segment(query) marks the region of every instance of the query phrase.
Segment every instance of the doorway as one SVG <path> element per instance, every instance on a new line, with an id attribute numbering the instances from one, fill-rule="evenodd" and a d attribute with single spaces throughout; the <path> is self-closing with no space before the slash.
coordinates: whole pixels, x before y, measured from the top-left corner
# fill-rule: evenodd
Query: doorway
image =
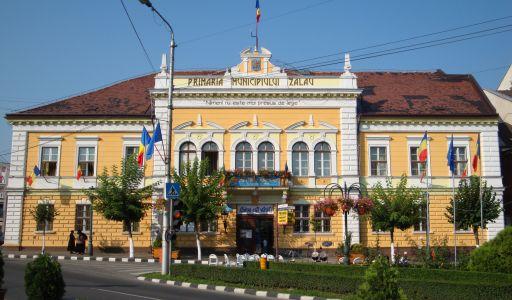
<path id="1" fill-rule="evenodd" d="M 272 216 L 255 216 L 239 215 L 237 218 L 237 253 L 247 253 L 254 254 L 271 253 L 273 246 L 273 234 L 274 220 Z"/>

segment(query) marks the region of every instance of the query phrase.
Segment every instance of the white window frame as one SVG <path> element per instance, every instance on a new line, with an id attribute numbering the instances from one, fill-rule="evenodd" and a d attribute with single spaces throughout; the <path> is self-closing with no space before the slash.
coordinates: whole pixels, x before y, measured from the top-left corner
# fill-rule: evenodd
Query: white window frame
<path id="1" fill-rule="evenodd" d="M 123 160 L 126 159 L 126 148 L 129 147 L 139 147 L 140 143 L 140 137 L 134 136 L 125 136 L 123 137 L 122 156 Z M 144 161 L 145 159 L 145 154 L 144 156 Z"/>
<path id="2" fill-rule="evenodd" d="M 291 157 L 290 155 L 291 161 L 291 172 L 293 176 L 300 177 L 307 177 L 314 176 L 314 164 L 314 159 L 313 155 L 314 151 L 312 151 L 311 146 L 311 145 L 307 143 L 308 142 L 301 140 L 299 140 L 294 142 L 291 146 L 290 151 Z M 299 143 L 302 143 L 306 145 L 307 149 L 306 151 L 301 151 L 298 153 L 305 153 L 307 160 L 308 158 L 307 170 L 306 174 L 295 174 L 295 172 L 293 172 L 294 168 L 293 156 L 295 151 L 293 150 L 294 146 Z M 302 170 L 300 156 L 298 161 L 299 165 L 299 169 Z"/>
<path id="3" fill-rule="evenodd" d="M 256 149 L 257 165 L 257 170 L 268 170 L 268 166 L 265 168 L 261 168 L 259 164 L 259 157 L 260 153 L 259 148 L 263 143 L 268 143 L 272 146 L 274 150 L 272 151 L 263 151 L 261 152 L 265 154 L 265 158 L 264 163 L 268 162 L 268 154 L 271 153 L 272 153 L 273 158 L 272 171 L 276 171 L 277 170 L 276 166 L 277 166 L 276 162 L 276 158 L 278 154 L 276 154 L 276 148 L 274 144 L 270 141 L 263 141 L 259 143 L 258 144 L 258 148 Z"/>
<path id="4" fill-rule="evenodd" d="M 82 176 L 85 178 L 93 178 L 97 176 L 98 172 L 98 145 L 99 137 L 95 136 L 77 136 L 76 138 L 75 136 L 76 142 L 75 165 L 74 176 L 76 176 L 78 170 L 79 156 L 79 148 L 86 147 L 91 147 L 95 148 L 95 159 L 94 164 L 95 164 L 93 176 Z"/>
<path id="5" fill-rule="evenodd" d="M 39 138 L 38 155 L 38 167 L 42 172 L 42 148 L 45 147 L 56 147 L 58 152 L 57 159 L 56 173 L 55 176 L 50 176 L 53 177 L 59 177 L 60 175 L 60 170 L 61 150 L 62 136 L 40 136 Z"/>
<path id="6" fill-rule="evenodd" d="M 472 172 L 471 161 L 470 142 L 471 138 L 468 136 L 454 136 L 453 139 L 453 146 L 456 147 L 465 147 L 466 156 L 467 162 L 467 173 L 466 177 L 467 177 L 471 176 Z M 446 152 L 447 154 L 449 149 L 451 140 L 451 135 L 446 137 L 447 141 L 447 145 Z M 451 177 L 451 172 L 449 167 L 448 165 L 446 166 L 448 175 L 449 176 Z M 462 174 L 458 175 L 455 175 L 455 178 L 461 178 Z"/>
<path id="7" fill-rule="evenodd" d="M 366 136 L 367 150 L 367 177 L 387 177 L 391 176 L 391 171 L 390 148 L 390 136 Z M 387 173 L 385 176 L 379 175 L 372 175 L 371 170 L 371 147 L 386 147 L 387 165 Z"/>
<path id="8" fill-rule="evenodd" d="M 313 152 L 313 167 L 314 165 L 313 173 L 314 171 L 316 177 L 330 177 L 332 176 L 333 166 L 332 167 L 333 162 L 333 158 L 336 158 L 332 154 L 333 151 L 331 146 L 328 142 L 324 141 L 320 141 L 314 145 Z M 321 143 L 325 143 L 329 148 L 329 151 L 319 151 L 319 153 L 327 154 L 328 152 L 329 158 L 329 168 L 326 170 L 324 170 L 323 165 L 325 161 L 322 154 L 322 159 L 320 161 L 321 170 L 323 170 L 325 174 L 316 174 L 316 152 L 317 152 L 315 148 Z"/>

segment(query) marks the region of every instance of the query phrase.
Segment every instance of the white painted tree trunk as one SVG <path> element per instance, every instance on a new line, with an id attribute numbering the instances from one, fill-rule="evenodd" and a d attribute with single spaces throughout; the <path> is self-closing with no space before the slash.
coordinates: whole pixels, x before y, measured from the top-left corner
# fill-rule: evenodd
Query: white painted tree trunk
<path id="1" fill-rule="evenodd" d="M 395 264 L 395 253 L 394 242 L 391 242 L 390 246 L 391 250 L 391 260 L 392 264 Z"/>
<path id="2" fill-rule="evenodd" d="M 46 220 L 44 225 L 43 232 L 42 247 L 42 254 L 46 253 L 45 252 L 45 233 L 47 222 Z"/>
<path id="3" fill-rule="evenodd" d="M 134 258 L 134 247 L 133 238 L 130 232 L 129 237 L 129 256 L 130 258 Z"/>
<path id="4" fill-rule="evenodd" d="M 198 227 L 196 230 L 196 235 L 195 233 L 196 238 L 197 254 L 197 260 L 201 261 L 202 260 L 201 245 L 200 239 L 199 237 L 199 233 L 197 231 Z"/>

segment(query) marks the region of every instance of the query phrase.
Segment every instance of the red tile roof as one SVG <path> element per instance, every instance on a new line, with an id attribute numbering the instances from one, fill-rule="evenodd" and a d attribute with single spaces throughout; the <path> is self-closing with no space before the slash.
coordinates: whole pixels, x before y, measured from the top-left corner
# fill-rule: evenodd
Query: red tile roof
<path id="1" fill-rule="evenodd" d="M 360 112 L 367 116 L 496 116 L 496 112 L 482 91 L 478 84 L 471 75 L 456 75 L 446 74 L 440 70 L 435 72 L 356 72 L 359 88 L 363 89 L 360 105 Z M 68 117 L 105 117 L 146 118 L 151 115 L 151 103 L 148 90 L 154 87 L 154 73 L 118 83 L 98 90 L 35 108 L 6 115 L 7 119 L 33 117 L 57 118 Z M 225 71 L 217 70 L 209 71 L 178 71 L 175 75 L 186 76 L 222 75 Z M 312 76 L 339 76 L 341 72 L 312 71 L 306 74 Z M 290 75 L 298 74 L 293 71 L 286 71 Z"/>

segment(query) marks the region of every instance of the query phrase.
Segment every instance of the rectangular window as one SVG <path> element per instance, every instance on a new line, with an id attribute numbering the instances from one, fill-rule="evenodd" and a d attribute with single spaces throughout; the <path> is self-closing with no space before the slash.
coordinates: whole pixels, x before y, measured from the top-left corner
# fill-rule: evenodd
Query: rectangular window
<path id="1" fill-rule="evenodd" d="M 42 230 L 48 231 L 52 231 L 53 229 L 53 222 L 47 222 L 45 227 L 45 222 L 39 222 L 36 227 L 36 231 L 44 231 Z M 37 204 L 39 205 L 52 206 L 53 208 L 53 204 Z"/>
<path id="2" fill-rule="evenodd" d="M 309 232 L 309 210 L 310 206 L 308 205 L 295 205 L 295 217 L 294 232 L 298 233 L 302 233 Z"/>
<path id="3" fill-rule="evenodd" d="M 91 205 L 89 204 L 77 204 L 76 206 L 75 221 L 75 230 L 90 231 L 91 225 L 91 221 L 90 217 L 91 211 Z"/>
<path id="4" fill-rule="evenodd" d="M 135 232 L 140 232 L 140 222 L 132 222 L 131 225 L 131 229 L 132 233 Z M 123 222 L 123 232 L 128 232 L 129 230 L 129 223 L 127 222 Z"/>
<path id="5" fill-rule="evenodd" d="M 42 176 L 56 176 L 57 174 L 58 152 L 58 147 L 42 147 L 41 150 L 41 170 Z"/>
<path id="6" fill-rule="evenodd" d="M 427 163 L 421 163 L 419 159 L 418 154 L 419 147 L 410 147 L 410 164 L 411 176 L 422 176 L 425 171 L 425 164 Z"/>
<path id="7" fill-rule="evenodd" d="M 217 232 L 217 221 L 215 220 L 211 222 L 202 221 L 200 224 L 199 228 L 200 232 Z M 178 232 L 195 232 L 194 226 L 194 222 L 189 222 L 191 223 L 183 223 L 180 228 Z"/>
<path id="8" fill-rule="evenodd" d="M 95 147 L 79 147 L 78 156 L 78 165 L 80 168 L 82 172 L 83 176 L 94 176 L 95 172 Z"/>
<path id="9" fill-rule="evenodd" d="M 0 203 L 0 218 L 3 218 L 4 214 L 4 204 L 2 203 Z"/>
<path id="10" fill-rule="evenodd" d="M 139 146 L 126 146 L 125 148 L 124 157 L 125 159 L 129 157 L 138 155 Z"/>
<path id="11" fill-rule="evenodd" d="M 466 147 L 464 146 L 456 146 L 455 148 L 454 146 L 455 160 L 455 176 L 462 176 L 464 172 L 467 172 L 467 166 L 468 161 L 467 160 Z M 469 174 L 465 173 L 466 177 Z"/>
<path id="12" fill-rule="evenodd" d="M 325 215 L 323 211 L 321 211 L 317 210 L 316 212 L 315 210 L 315 216 L 314 220 L 316 223 L 317 228 L 317 232 L 330 232 L 331 230 L 331 222 L 330 224 L 331 219 L 329 216 Z"/>
<path id="13" fill-rule="evenodd" d="M 420 208 L 420 218 L 418 223 L 414 224 L 414 231 L 424 232 L 427 228 L 427 223 L 426 225 L 427 219 L 427 210 L 426 203 L 424 203 Z"/>
<path id="14" fill-rule="evenodd" d="M 382 146 L 376 147 L 371 146 L 373 147 L 370 147 L 370 157 L 371 175 L 374 176 L 386 176 L 388 175 L 387 167 L 388 169 L 387 162 L 387 148 Z"/>

